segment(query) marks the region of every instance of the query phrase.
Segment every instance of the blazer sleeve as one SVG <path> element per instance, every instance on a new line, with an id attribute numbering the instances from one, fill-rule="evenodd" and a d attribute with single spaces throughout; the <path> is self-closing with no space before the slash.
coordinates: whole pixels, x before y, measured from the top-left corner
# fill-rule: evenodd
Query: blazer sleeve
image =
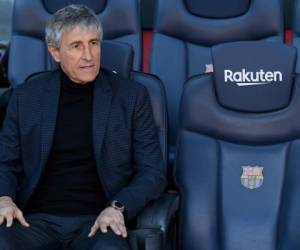
<path id="1" fill-rule="evenodd" d="M 17 183 L 17 176 L 20 171 L 18 168 L 21 156 L 20 151 L 20 146 L 18 116 L 18 103 L 17 92 L 16 88 L 13 92 L 8 105 L 5 118 L 2 129 L 0 135 L 0 196 L 10 196 L 14 201 L 16 197 Z"/>
<path id="2" fill-rule="evenodd" d="M 125 206 L 126 210 L 127 219 L 131 219 L 133 217 L 151 200 L 158 198 L 164 190 L 166 185 L 166 168 L 163 159 L 156 127 L 154 121 L 150 99 L 147 91 L 144 86 L 140 85 L 136 101 L 133 118 L 133 156 L 134 170 L 135 174 L 130 184 L 119 192 L 113 199 L 121 202 Z"/>

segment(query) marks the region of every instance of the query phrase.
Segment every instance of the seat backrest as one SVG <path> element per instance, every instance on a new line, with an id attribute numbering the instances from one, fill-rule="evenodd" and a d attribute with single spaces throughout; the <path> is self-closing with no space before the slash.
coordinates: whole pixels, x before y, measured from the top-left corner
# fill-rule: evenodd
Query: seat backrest
<path id="1" fill-rule="evenodd" d="M 193 77 L 185 84 L 179 115 L 180 121 L 176 165 L 176 181 L 181 192 L 180 231 L 180 250 L 254 250 L 275 250 L 300 249 L 300 239 L 297 232 L 300 227 L 299 213 L 300 209 L 300 173 L 299 169 L 300 159 L 300 125 L 299 121 L 300 107 L 300 79 L 298 75 L 294 78 L 294 73 L 296 62 L 296 48 L 269 42 L 237 42 L 216 46 L 212 50 L 214 73 Z"/>
<path id="2" fill-rule="evenodd" d="M 167 165 L 168 157 L 168 147 L 167 138 L 168 132 L 167 127 L 168 127 L 166 99 L 165 90 L 162 83 L 159 78 L 153 75 L 141 72 L 133 71 L 131 74 L 131 78 L 136 81 L 144 85 L 147 89 L 151 100 L 153 113 L 159 137 L 164 161 L 165 161 L 165 166 Z M 168 173 L 169 178 L 171 173 Z"/>
<path id="3" fill-rule="evenodd" d="M 167 136 L 167 111 L 165 91 L 162 83 L 159 78 L 154 75 L 138 71 L 132 70 L 133 66 L 133 62 L 134 52 L 131 46 L 119 42 L 111 41 L 103 41 L 102 44 L 101 62 L 103 67 L 117 73 L 124 78 L 129 78 L 145 86 L 149 94 L 151 101 L 154 118 L 158 133 L 163 156 L 165 163 L 167 162 L 168 149 Z"/>
<path id="4" fill-rule="evenodd" d="M 176 138 L 177 116 L 180 99 L 184 82 L 191 76 L 212 70 L 211 46 L 226 42 L 254 40 L 268 40 L 283 43 L 283 0 L 277 0 L 178 0 L 156 0 L 154 28 L 150 64 L 150 72 L 156 75 L 161 79 L 165 86 L 166 90 L 171 137 L 170 142 L 174 145 Z"/>
<path id="5" fill-rule="evenodd" d="M 10 83 L 14 86 L 24 81 L 28 75 L 37 72 L 53 69 L 54 65 L 49 54 L 48 54 L 44 38 L 45 25 L 53 13 L 57 10 L 68 4 L 84 4 L 93 9 L 101 21 L 103 26 L 104 34 L 104 39 L 109 40 L 113 40 L 130 44 L 134 50 L 134 64 L 133 68 L 138 71 L 141 67 L 141 35 L 140 12 L 139 0 L 97 0 L 99 1 L 91 0 L 37 0 L 33 1 L 29 0 L 23 0 L 21 1 L 15 1 L 13 20 L 13 30 L 10 47 L 9 58 L 8 75 Z"/>

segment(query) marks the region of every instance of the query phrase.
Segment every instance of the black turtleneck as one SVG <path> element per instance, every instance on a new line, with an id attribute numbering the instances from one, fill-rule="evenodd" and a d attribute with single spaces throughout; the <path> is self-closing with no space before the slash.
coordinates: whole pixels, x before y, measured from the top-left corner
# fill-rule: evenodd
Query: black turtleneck
<path id="1" fill-rule="evenodd" d="M 25 212 L 37 212 L 59 214 L 99 214 L 105 207 L 107 201 L 99 180 L 93 148 L 92 125 L 93 92 L 94 82 L 83 84 L 73 83 L 62 71 L 61 78 L 61 86 L 58 111 L 55 131 L 52 148 L 50 154 L 45 170 L 37 188 L 29 202 Z"/>

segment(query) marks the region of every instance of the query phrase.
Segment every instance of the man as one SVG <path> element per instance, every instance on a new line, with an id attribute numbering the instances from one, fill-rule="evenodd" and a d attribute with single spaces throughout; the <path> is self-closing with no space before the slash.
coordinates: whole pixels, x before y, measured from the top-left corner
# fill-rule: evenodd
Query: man
<path id="1" fill-rule="evenodd" d="M 53 58 L 61 66 L 58 71 L 44 73 L 21 85 L 15 89 L 10 101 L 0 140 L 0 225 L 0 249 L 44 249 L 51 246 L 62 246 L 71 249 L 95 249 L 100 250 L 129 249 L 126 239 L 127 233 L 125 217 L 130 220 L 145 206 L 147 202 L 158 197 L 164 189 L 165 179 L 159 142 L 157 136 L 148 94 L 144 87 L 134 82 L 122 79 L 116 74 L 100 69 L 100 44 L 102 37 L 102 28 L 94 13 L 83 5 L 70 5 L 56 12 L 46 27 L 46 39 L 49 51 Z"/>

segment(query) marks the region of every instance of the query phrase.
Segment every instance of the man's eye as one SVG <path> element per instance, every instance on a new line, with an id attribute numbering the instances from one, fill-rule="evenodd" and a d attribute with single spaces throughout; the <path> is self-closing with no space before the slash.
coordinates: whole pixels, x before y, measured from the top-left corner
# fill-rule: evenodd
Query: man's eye
<path id="1" fill-rule="evenodd" d="M 92 45 L 99 45 L 99 41 L 92 41 L 92 43 L 91 41 Z"/>
<path id="2" fill-rule="evenodd" d="M 80 48 L 80 45 L 79 44 L 75 44 L 71 46 L 73 47 L 72 48 L 76 49 Z"/>

